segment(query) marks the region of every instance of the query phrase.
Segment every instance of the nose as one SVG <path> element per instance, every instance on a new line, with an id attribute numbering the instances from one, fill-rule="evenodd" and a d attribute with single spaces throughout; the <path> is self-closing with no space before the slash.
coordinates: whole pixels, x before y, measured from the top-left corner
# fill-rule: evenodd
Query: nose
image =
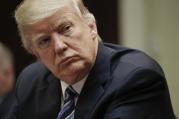
<path id="1" fill-rule="evenodd" d="M 56 53 L 62 53 L 67 49 L 67 45 L 65 44 L 63 36 L 61 36 L 57 33 L 53 33 L 52 36 L 52 37 L 54 44 L 54 49 Z"/>

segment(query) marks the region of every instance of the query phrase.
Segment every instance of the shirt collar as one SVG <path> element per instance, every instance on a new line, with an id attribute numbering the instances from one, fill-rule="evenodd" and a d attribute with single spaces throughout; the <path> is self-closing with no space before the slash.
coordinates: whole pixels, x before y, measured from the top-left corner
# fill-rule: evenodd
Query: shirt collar
<path id="1" fill-rule="evenodd" d="M 79 94 L 80 94 L 84 84 L 86 80 L 88 75 L 86 75 L 83 79 L 72 85 L 73 89 Z M 69 85 L 68 84 L 61 80 L 60 83 L 61 81 L 62 92 L 63 94 L 63 98 L 65 95 L 65 91 L 66 89 Z"/>

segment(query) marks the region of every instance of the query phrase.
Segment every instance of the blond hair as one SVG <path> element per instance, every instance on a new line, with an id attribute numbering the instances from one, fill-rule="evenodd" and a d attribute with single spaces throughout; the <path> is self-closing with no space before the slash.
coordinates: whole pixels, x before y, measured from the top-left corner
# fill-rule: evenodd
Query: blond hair
<path id="1" fill-rule="evenodd" d="M 32 24 L 36 22 L 52 15 L 56 12 L 57 12 L 59 8 L 63 7 L 63 5 L 70 4 L 71 4 L 72 7 L 74 7 L 75 11 L 79 16 L 84 18 L 87 22 L 90 22 L 91 20 L 95 21 L 93 14 L 92 15 L 84 5 L 82 0 L 24 0 L 17 8 L 15 12 L 15 18 L 18 26 L 20 37 L 21 35 L 21 40 L 25 49 L 29 52 L 32 53 L 32 50 L 30 40 L 27 40 L 27 34 L 23 33 L 25 32 L 24 29 L 26 25 Z"/>

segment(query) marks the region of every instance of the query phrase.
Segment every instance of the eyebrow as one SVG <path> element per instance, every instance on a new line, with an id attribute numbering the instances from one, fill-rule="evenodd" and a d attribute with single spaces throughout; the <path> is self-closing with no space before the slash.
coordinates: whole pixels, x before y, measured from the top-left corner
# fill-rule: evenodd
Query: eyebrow
<path id="1" fill-rule="evenodd" d="M 39 39 L 45 36 L 45 35 L 46 34 L 42 33 L 40 34 L 39 34 L 32 38 L 32 41 L 35 42 Z"/>
<path id="2" fill-rule="evenodd" d="M 61 19 L 56 21 L 58 22 L 54 23 L 53 27 L 54 25 L 54 28 L 60 27 L 59 26 L 64 24 L 65 23 L 69 22 L 70 21 L 70 17 L 69 19 L 67 16 L 66 16 Z"/>
<path id="3" fill-rule="evenodd" d="M 70 20 L 71 19 L 65 16 L 62 20 L 59 20 L 55 23 L 54 23 L 53 27 L 54 25 L 55 30 L 59 28 L 59 26 L 63 26 L 64 24 L 69 22 Z M 33 43 L 34 42 L 37 42 L 37 40 L 42 38 L 48 35 L 45 33 L 41 33 L 39 34 L 38 34 L 32 38 Z"/>

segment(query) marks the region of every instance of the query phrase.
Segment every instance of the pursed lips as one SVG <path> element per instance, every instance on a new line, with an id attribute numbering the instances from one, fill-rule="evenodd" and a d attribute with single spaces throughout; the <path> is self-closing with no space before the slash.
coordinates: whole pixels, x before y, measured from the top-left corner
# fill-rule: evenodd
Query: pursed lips
<path id="1" fill-rule="evenodd" d="M 75 61 L 79 59 L 77 56 L 68 56 L 63 58 L 62 58 L 59 63 L 59 65 L 63 65 L 68 64 Z"/>

